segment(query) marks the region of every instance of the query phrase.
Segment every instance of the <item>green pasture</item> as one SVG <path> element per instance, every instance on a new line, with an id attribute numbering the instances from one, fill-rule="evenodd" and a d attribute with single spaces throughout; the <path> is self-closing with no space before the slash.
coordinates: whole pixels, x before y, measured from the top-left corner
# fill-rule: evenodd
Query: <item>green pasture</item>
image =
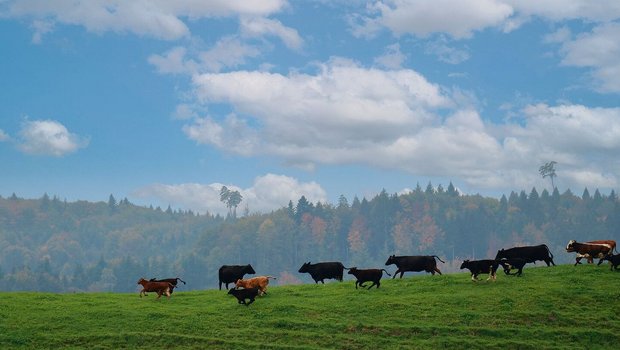
<path id="1" fill-rule="evenodd" d="M 168 299 L 155 300 L 155 293 L 140 299 L 137 293 L 103 293 L 55 294 L 27 292 L 0 293 L 0 348 L 7 349 L 117 349 L 121 348 L 142 349 L 389 349 L 561 349 L 613 349 L 620 345 L 620 272 L 610 271 L 608 266 L 581 265 L 576 267 L 566 265 L 553 267 L 527 267 L 522 278 L 499 274 L 496 282 L 471 282 L 468 274 L 462 273 L 437 276 L 415 274 L 400 280 L 383 279 L 380 289 L 356 290 L 352 279 L 320 285 L 269 286 L 269 294 L 248 307 L 241 305 L 224 291 L 214 290 L 183 292 L 183 286 Z"/>

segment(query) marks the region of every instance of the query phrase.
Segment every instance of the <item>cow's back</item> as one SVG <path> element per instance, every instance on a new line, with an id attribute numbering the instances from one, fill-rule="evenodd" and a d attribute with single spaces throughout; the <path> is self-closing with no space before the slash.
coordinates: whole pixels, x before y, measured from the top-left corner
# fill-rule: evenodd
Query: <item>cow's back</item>
<path id="1" fill-rule="evenodd" d="M 221 282 L 234 282 L 245 274 L 243 266 L 231 265 L 223 265 L 219 270 L 219 278 Z"/>
<path id="2" fill-rule="evenodd" d="M 417 272 L 425 270 L 434 269 L 436 266 L 436 259 L 432 256 L 402 256 L 400 257 L 396 257 L 395 262 L 396 266 L 401 270 L 410 271 L 415 271 Z"/>
<path id="3" fill-rule="evenodd" d="M 324 276 L 328 278 L 342 277 L 344 266 L 341 262 L 321 262 L 314 265 L 316 270 L 319 274 Z"/>
<path id="4" fill-rule="evenodd" d="M 543 245 L 531 246 L 515 247 L 498 251 L 496 258 L 498 260 L 502 258 L 513 259 L 523 259 L 526 263 L 530 263 L 534 262 L 538 260 L 546 260 L 552 258 L 548 249 L 547 245 L 541 244 Z"/>

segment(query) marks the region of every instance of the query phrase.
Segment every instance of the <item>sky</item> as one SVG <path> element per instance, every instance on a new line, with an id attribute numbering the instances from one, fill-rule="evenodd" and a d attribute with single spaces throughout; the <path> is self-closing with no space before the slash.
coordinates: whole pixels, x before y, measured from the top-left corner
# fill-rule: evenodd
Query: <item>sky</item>
<path id="1" fill-rule="evenodd" d="M 138 204 L 214 213 L 227 212 L 219 194 L 222 185 L 243 194 L 239 211 L 268 213 L 304 196 L 312 202 L 337 203 L 339 197 L 370 199 L 379 192 L 404 193 L 420 185 L 447 186 L 450 182 L 463 193 L 496 197 L 522 191 L 551 189 L 550 179 L 541 177 L 539 167 L 554 160 L 558 190 L 618 192 L 620 185 L 620 2 L 616 0 L 381 0 L 377 1 L 337 0 L 175 0 L 0 0 L 0 195 L 39 198 L 46 194 L 69 200 L 107 201 L 110 194 Z"/>

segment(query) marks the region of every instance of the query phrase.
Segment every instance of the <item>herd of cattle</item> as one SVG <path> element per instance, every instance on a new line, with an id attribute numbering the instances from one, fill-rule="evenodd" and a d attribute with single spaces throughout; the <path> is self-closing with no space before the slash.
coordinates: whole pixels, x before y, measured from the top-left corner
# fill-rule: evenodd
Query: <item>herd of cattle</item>
<path id="1" fill-rule="evenodd" d="M 464 260 L 459 269 L 469 269 L 472 281 L 478 281 L 478 274 L 489 274 L 488 280 L 495 280 L 497 270 L 501 265 L 505 274 L 521 276 L 525 264 L 543 260 L 547 266 L 555 265 L 552 254 L 546 244 L 534 246 L 525 246 L 499 250 L 495 259 L 471 260 Z M 266 294 L 270 279 L 277 279 L 272 276 L 261 276 L 244 279 L 245 274 L 256 274 L 255 270 L 249 265 L 223 265 L 218 272 L 220 291 L 223 283 L 229 294 L 236 298 L 239 304 L 249 305 L 254 302 L 257 296 Z M 316 284 L 320 282 L 324 284 L 324 279 L 333 279 L 343 281 L 344 269 L 356 278 L 355 288 L 361 287 L 366 288 L 365 282 L 372 282 L 367 288 L 380 287 L 380 281 L 385 271 L 388 276 L 392 276 L 386 269 L 359 269 L 355 267 L 346 268 L 341 262 L 322 262 L 313 264 L 308 262 L 302 265 L 298 272 L 309 274 Z M 584 258 L 591 264 L 595 258 L 599 259 L 598 266 L 604 261 L 611 261 L 611 269 L 616 269 L 620 263 L 620 254 L 612 254 L 616 251 L 616 242 L 612 240 L 599 240 L 582 243 L 570 240 L 565 251 L 577 253 L 575 267 Z M 399 273 L 401 279 L 405 272 L 420 272 L 424 271 L 433 275 L 442 273 L 437 266 L 437 260 L 444 263 L 438 256 L 399 256 L 391 255 L 386 262 L 385 266 L 394 265 L 398 268 L 394 273 L 392 278 L 396 278 Z M 163 279 L 162 280 L 141 278 L 137 283 L 142 286 L 140 297 L 148 292 L 156 292 L 159 299 L 163 294 L 169 298 L 179 281 L 186 283 L 179 278 Z M 232 283 L 236 285 L 228 291 L 228 285 Z M 517 270 L 514 274 L 511 270 Z"/>

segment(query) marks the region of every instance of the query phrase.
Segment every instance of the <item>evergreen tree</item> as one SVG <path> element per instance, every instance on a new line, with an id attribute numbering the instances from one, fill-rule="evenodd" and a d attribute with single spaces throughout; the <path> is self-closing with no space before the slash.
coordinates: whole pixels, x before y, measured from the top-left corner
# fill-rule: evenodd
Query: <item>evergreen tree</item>
<path id="1" fill-rule="evenodd" d="M 582 197 L 583 200 L 585 201 L 589 201 L 591 198 L 590 194 L 587 188 L 588 187 L 586 187 L 583 192 Z"/>
<path id="2" fill-rule="evenodd" d="M 450 182 L 447 191 L 447 193 L 451 196 L 458 196 L 458 192 L 451 181 Z"/>

